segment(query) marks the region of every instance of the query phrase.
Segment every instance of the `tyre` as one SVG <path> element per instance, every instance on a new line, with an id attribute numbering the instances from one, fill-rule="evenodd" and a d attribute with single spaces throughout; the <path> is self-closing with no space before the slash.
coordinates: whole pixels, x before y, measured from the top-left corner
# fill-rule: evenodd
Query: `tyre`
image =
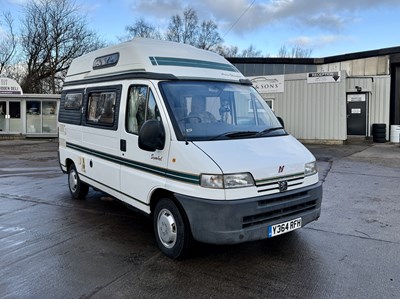
<path id="1" fill-rule="evenodd" d="M 386 142 L 386 138 L 384 137 L 373 137 L 373 142 L 378 143 L 384 143 Z"/>
<path id="2" fill-rule="evenodd" d="M 372 127 L 373 130 L 380 129 L 385 129 L 386 131 L 386 124 L 375 123 L 377 124 L 373 124 Z"/>
<path id="3" fill-rule="evenodd" d="M 68 170 L 68 184 L 69 188 L 72 198 L 77 199 L 85 199 L 87 194 L 88 194 L 89 186 L 81 181 L 79 177 L 78 173 L 74 164 L 71 164 Z"/>
<path id="4" fill-rule="evenodd" d="M 375 133 L 374 135 L 373 133 L 373 138 L 378 138 L 383 139 L 381 138 L 386 138 L 386 134 L 384 133 Z"/>
<path id="5" fill-rule="evenodd" d="M 385 134 L 386 136 L 386 129 L 384 128 L 385 129 L 377 128 L 373 130 L 373 133 L 376 134 Z"/>
<path id="6" fill-rule="evenodd" d="M 173 259 L 177 259 L 183 257 L 187 252 L 191 243 L 191 234 L 189 225 L 185 213 L 180 211 L 176 204 L 170 198 L 163 198 L 156 204 L 153 217 L 155 238 L 159 248 L 165 255 Z"/>

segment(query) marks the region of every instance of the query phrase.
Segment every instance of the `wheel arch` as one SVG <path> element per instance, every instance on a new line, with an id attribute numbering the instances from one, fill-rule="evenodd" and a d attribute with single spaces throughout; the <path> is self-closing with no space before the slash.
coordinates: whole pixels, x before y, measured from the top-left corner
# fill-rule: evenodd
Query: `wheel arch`
<path id="1" fill-rule="evenodd" d="M 183 209 L 179 203 L 176 199 L 173 192 L 170 191 L 162 188 L 158 188 L 152 192 L 150 200 L 150 213 L 152 217 L 157 204 L 159 200 L 160 200 L 163 198 L 167 198 L 173 201 L 182 212 Z"/>
<path id="2" fill-rule="evenodd" d="M 154 211 L 157 204 L 159 200 L 163 198 L 167 198 L 174 202 L 174 203 L 179 210 L 184 220 L 188 226 L 191 233 L 191 228 L 190 221 L 185 210 L 178 200 L 176 198 L 174 194 L 174 192 L 161 188 L 154 190 L 151 196 L 150 203 L 150 216 L 154 218 Z"/>
<path id="3" fill-rule="evenodd" d="M 71 158 L 67 158 L 65 162 L 66 169 L 68 172 L 68 170 L 72 164 L 75 164 L 73 160 Z"/>

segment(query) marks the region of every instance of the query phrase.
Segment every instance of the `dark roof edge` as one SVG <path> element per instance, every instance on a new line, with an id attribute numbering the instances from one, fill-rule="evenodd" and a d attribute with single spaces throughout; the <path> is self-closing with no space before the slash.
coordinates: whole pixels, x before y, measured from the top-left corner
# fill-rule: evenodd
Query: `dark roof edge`
<path id="1" fill-rule="evenodd" d="M 270 57 L 263 58 L 259 57 L 228 57 L 226 58 L 229 62 L 234 63 L 243 63 L 264 64 L 268 63 L 281 64 L 314 64 L 314 65 L 330 63 L 340 62 L 350 60 L 360 59 L 372 57 L 389 55 L 400 54 L 400 46 L 394 47 L 358 52 L 350 53 L 320 58 L 284 58 L 278 57 L 274 58 Z"/>
<path id="2" fill-rule="evenodd" d="M 265 57 L 226 57 L 227 60 L 232 63 L 243 63 L 264 64 L 268 63 L 281 64 L 315 64 L 314 58 L 285 58 L 279 57 L 273 58 L 269 57 L 263 58 Z"/>
<path id="3" fill-rule="evenodd" d="M 384 48 L 379 49 L 360 52 L 357 52 L 327 57 L 323 58 L 324 62 L 322 63 L 330 63 L 343 61 L 350 60 L 367 58 L 372 57 L 389 55 L 398 54 L 400 53 L 400 46 L 396 47 Z"/>

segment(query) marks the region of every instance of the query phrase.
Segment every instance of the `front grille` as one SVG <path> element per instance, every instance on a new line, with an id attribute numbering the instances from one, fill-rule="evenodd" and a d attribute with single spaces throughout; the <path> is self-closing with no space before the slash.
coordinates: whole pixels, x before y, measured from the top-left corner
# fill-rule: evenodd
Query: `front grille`
<path id="1" fill-rule="evenodd" d="M 302 173 L 300 174 L 295 174 L 293 175 L 274 178 L 267 180 L 262 180 L 256 181 L 256 184 L 258 193 L 269 192 L 279 192 L 279 182 L 284 181 L 286 181 L 288 185 L 288 188 L 294 187 L 298 187 L 304 183 L 304 174 Z"/>
<path id="2" fill-rule="evenodd" d="M 263 207 L 268 205 L 271 206 L 275 204 L 285 203 L 286 204 L 290 204 L 296 201 L 301 200 L 306 200 L 308 196 L 308 191 L 303 191 L 305 192 L 301 192 L 283 196 L 279 196 L 274 198 L 263 200 L 258 201 L 258 207 Z"/>
<path id="3" fill-rule="evenodd" d="M 302 192 L 300 193 L 294 194 L 261 201 L 258 202 L 258 207 L 265 209 L 265 212 L 247 216 L 243 217 L 242 228 L 246 228 L 266 223 L 277 221 L 283 218 L 294 218 L 298 215 L 307 212 L 312 211 L 316 209 L 318 204 L 317 199 L 310 197 L 308 192 Z"/>

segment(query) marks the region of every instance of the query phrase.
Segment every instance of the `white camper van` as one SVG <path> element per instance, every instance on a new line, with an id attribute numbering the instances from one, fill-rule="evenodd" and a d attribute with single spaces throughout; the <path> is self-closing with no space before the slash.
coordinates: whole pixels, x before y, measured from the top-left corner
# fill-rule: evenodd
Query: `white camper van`
<path id="1" fill-rule="evenodd" d="M 169 257 L 178 258 L 186 252 L 192 240 L 216 244 L 231 244 L 273 237 L 302 227 L 320 216 L 322 193 L 314 156 L 301 144 L 286 132 L 271 110 L 245 77 L 237 69 L 221 56 L 183 44 L 145 39 L 135 40 L 95 51 L 74 60 L 69 69 L 62 94 L 59 115 L 59 157 L 62 170 L 68 174 L 68 185 L 73 198 L 85 198 L 90 186 L 101 190 L 154 218 L 155 237 L 159 247 Z"/>

